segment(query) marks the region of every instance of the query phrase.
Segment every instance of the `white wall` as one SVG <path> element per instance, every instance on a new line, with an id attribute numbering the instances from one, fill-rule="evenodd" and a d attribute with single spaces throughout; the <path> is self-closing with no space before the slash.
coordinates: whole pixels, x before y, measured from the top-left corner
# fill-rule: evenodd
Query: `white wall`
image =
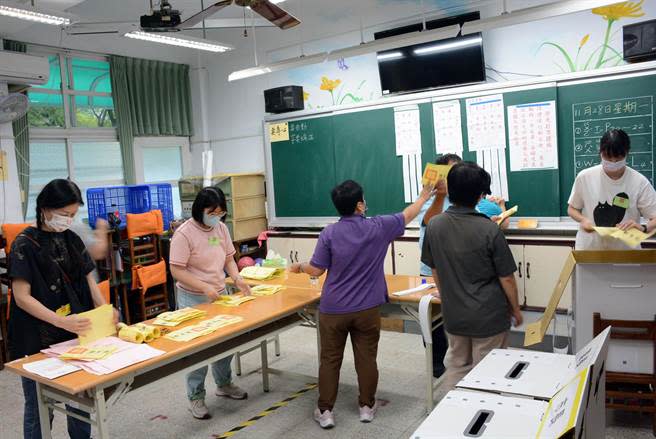
<path id="1" fill-rule="evenodd" d="M 262 132 L 264 113 L 263 90 L 282 85 L 302 85 L 310 94 L 305 106 L 313 108 L 331 106 L 331 95 L 319 88 L 321 76 L 341 80 L 344 91 L 349 91 L 366 79 L 371 89 L 359 94 L 365 100 L 380 99 L 380 90 L 376 60 L 374 55 L 345 60 L 349 70 L 343 70 L 335 63 L 321 64 L 229 83 L 226 78 L 231 72 L 254 65 L 251 39 L 230 41 L 237 47 L 236 51 L 227 55 L 208 58 L 207 63 L 210 79 L 209 120 L 211 144 L 214 154 L 215 172 L 235 172 L 264 171 L 264 158 Z M 562 55 L 551 43 L 559 45 L 575 59 L 578 52 L 580 58 L 575 70 L 583 70 L 586 60 L 603 42 L 607 25 L 603 17 L 587 11 L 579 13 L 485 32 L 485 64 L 492 68 L 487 71 L 490 82 L 522 78 L 534 75 L 548 75 L 570 70 Z M 298 35 L 258 29 L 258 56 L 261 63 L 292 57 L 299 55 Z M 355 30 L 328 37 L 312 39 L 304 45 L 306 55 L 327 49 L 358 44 L 360 32 Z M 621 52 L 622 44 L 621 26 L 629 23 L 656 18 L 656 2 L 645 2 L 642 8 L 645 16 L 634 18 L 622 18 L 614 23 L 609 45 Z M 509 2 L 511 10 L 547 2 L 536 0 Z M 497 3 L 480 10 L 483 17 L 501 13 Z M 372 26 L 365 30 L 365 40 L 370 40 L 373 32 L 380 27 Z M 228 35 L 217 33 L 211 37 L 224 41 Z M 589 68 L 594 68 L 599 51 L 595 53 Z M 580 46 L 585 35 L 589 35 L 585 44 Z M 614 59 L 605 66 L 617 64 Z M 305 34 L 312 33 L 306 29 Z"/>

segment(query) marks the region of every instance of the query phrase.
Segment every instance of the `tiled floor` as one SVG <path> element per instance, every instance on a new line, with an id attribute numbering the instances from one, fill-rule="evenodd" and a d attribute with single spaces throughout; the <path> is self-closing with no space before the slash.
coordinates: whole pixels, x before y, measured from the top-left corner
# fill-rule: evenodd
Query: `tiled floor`
<path id="1" fill-rule="evenodd" d="M 408 438 L 424 418 L 423 352 L 420 339 L 417 335 L 385 332 L 381 338 L 378 358 L 380 371 L 379 398 L 388 401 L 371 424 L 360 424 L 357 414 L 357 384 L 350 347 L 347 351 L 342 368 L 340 391 L 336 407 L 336 429 L 322 431 L 311 418 L 317 395 L 316 390 L 310 391 L 234 435 L 234 439 L 263 438 Z M 306 381 L 298 377 L 271 376 L 271 392 L 263 393 L 260 376 L 257 372 L 259 352 L 253 352 L 243 357 L 244 375 L 234 380 L 250 393 L 247 401 L 231 401 L 214 396 L 214 385 L 208 376 L 208 394 L 206 401 L 213 415 L 211 420 L 202 421 L 193 419 L 188 412 L 183 377 L 177 376 L 168 378 L 132 392 L 111 409 L 109 427 L 112 437 L 121 438 L 209 438 L 224 433 L 306 386 Z M 313 329 L 300 327 L 281 335 L 282 356 L 275 359 L 270 348 L 271 367 L 314 376 L 317 366 L 315 333 Z M 4 370 L 0 374 L 0 439 L 20 438 L 22 430 L 22 394 L 18 378 Z M 607 438 L 653 438 L 649 418 L 645 415 L 610 413 Z M 65 422 L 61 414 L 55 414 L 54 438 L 66 438 Z"/>

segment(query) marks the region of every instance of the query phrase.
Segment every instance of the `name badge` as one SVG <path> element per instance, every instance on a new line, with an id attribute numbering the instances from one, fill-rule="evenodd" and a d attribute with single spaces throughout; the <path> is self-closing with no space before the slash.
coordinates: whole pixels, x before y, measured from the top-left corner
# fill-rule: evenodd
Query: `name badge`
<path id="1" fill-rule="evenodd" d="M 615 196 L 613 200 L 613 205 L 618 206 L 618 207 L 628 209 L 629 207 L 629 199 L 618 196 Z"/>
<path id="2" fill-rule="evenodd" d="M 71 308 L 70 304 L 67 304 L 62 306 L 56 310 L 56 314 L 60 316 L 64 317 L 70 314 L 71 314 Z"/>
<path id="3" fill-rule="evenodd" d="M 209 245 L 212 246 L 219 246 L 221 243 L 221 239 L 218 237 L 210 237 L 208 241 Z"/>

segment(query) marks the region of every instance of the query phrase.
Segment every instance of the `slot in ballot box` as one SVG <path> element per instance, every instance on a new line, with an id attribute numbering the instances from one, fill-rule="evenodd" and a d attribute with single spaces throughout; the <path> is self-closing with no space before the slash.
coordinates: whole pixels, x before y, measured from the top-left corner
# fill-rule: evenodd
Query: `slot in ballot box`
<path id="1" fill-rule="evenodd" d="M 604 437 L 605 431 L 605 364 L 611 330 L 610 326 L 574 355 L 553 354 L 526 350 L 504 349 L 496 349 L 492 351 L 457 384 L 458 388 L 489 392 L 511 396 L 524 397 L 547 401 L 554 397 L 561 389 L 583 371 L 590 369 L 589 397 L 585 402 L 585 414 L 584 437 L 595 438 Z"/>
<path id="2" fill-rule="evenodd" d="M 457 389 L 448 393 L 428 417 L 412 435 L 411 439 L 454 438 L 502 438 L 506 439 L 519 438 L 557 438 L 573 436 L 577 437 L 582 428 L 584 415 L 584 403 L 587 399 L 592 371 L 590 366 L 580 372 L 548 401 L 512 396 L 506 396 L 494 393 Z"/>

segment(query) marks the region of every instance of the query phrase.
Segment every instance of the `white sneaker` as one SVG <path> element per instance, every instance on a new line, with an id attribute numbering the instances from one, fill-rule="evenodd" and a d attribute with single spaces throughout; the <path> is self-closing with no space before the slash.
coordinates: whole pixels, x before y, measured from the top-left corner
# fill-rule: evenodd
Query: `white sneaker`
<path id="1" fill-rule="evenodd" d="M 242 400 L 247 399 L 248 395 L 244 390 L 237 386 L 231 383 L 227 385 L 217 388 L 215 394 L 221 397 L 225 397 L 236 400 Z"/>
<path id="2" fill-rule="evenodd" d="M 334 416 L 333 411 L 327 410 L 322 413 L 317 407 L 314 412 L 314 418 L 316 422 L 318 422 L 322 429 L 329 429 L 335 426 Z"/>
<path id="3" fill-rule="evenodd" d="M 379 406 L 377 401 L 376 401 L 373 407 L 364 406 L 359 408 L 360 420 L 362 422 L 367 423 L 372 422 L 374 418 L 376 413 Z"/>
<path id="4" fill-rule="evenodd" d="M 211 417 L 203 399 L 198 399 L 196 400 L 190 400 L 189 410 L 195 419 L 210 419 Z"/>

